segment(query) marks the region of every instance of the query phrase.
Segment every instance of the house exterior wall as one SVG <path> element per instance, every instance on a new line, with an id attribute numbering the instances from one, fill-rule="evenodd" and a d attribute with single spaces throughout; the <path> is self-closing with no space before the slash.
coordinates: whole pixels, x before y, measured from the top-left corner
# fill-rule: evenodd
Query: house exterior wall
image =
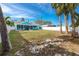
<path id="1" fill-rule="evenodd" d="M 41 30 L 42 29 L 41 26 L 31 25 L 16 25 L 16 30 Z"/>
<path id="2" fill-rule="evenodd" d="M 60 27 L 50 27 L 42 26 L 42 29 L 45 30 L 51 30 L 56 31 L 60 31 Z M 66 31 L 65 28 L 65 26 L 63 26 L 62 29 L 62 31 Z M 72 28 L 69 27 L 69 31 L 71 31 Z"/>

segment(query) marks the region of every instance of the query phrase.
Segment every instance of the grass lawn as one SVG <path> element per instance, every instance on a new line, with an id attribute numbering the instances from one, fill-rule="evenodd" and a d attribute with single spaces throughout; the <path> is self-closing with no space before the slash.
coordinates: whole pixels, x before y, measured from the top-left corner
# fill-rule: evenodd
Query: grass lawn
<path id="1" fill-rule="evenodd" d="M 14 53 L 24 47 L 24 44 L 27 44 L 27 41 L 25 41 L 18 31 L 11 31 L 9 34 L 9 38 L 12 46 L 12 50 L 8 53 L 6 54 L 9 55 L 14 55 Z"/>
<path id="2" fill-rule="evenodd" d="M 19 50 L 25 46 L 25 44 L 28 44 L 28 42 L 36 42 L 36 44 L 39 40 L 40 41 L 51 38 L 51 39 L 59 34 L 57 31 L 57 33 L 53 31 L 41 30 L 36 30 L 34 31 L 11 31 L 9 34 L 9 38 L 11 42 L 12 46 L 12 50 L 7 54 L 10 55 L 14 55 L 15 52 Z"/>
<path id="3" fill-rule="evenodd" d="M 52 39 L 56 37 L 60 36 L 62 35 L 58 32 L 53 31 L 41 30 L 36 30 L 34 31 L 11 31 L 9 35 L 11 40 L 11 42 L 13 46 L 13 48 L 14 48 L 12 52 L 14 52 L 23 47 L 25 45 L 21 45 L 23 44 L 22 40 L 23 41 L 29 42 L 27 41 L 32 42 L 39 43 L 44 40 L 48 39 Z M 79 44 L 76 43 L 78 42 L 79 42 L 78 40 L 73 41 L 72 39 L 72 41 L 64 42 L 63 42 L 61 47 L 66 49 L 71 52 L 77 53 L 78 51 L 79 54 L 79 51 L 77 50 L 79 50 L 78 46 L 79 46 Z M 65 39 L 70 39 L 66 37 L 67 38 L 62 38 Z M 69 42 L 70 42 L 70 43 L 69 44 Z M 18 44 L 17 45 L 17 43 L 18 43 Z M 76 41 L 77 41 L 77 42 L 76 42 Z"/>
<path id="4" fill-rule="evenodd" d="M 44 40 L 48 39 L 52 39 L 61 35 L 59 32 L 52 31 L 42 30 L 33 30 L 35 31 L 29 30 L 31 31 L 11 31 L 9 34 L 9 38 L 11 42 L 12 46 L 12 50 L 8 53 L 6 54 L 9 55 L 15 55 L 15 51 L 16 52 L 21 49 L 25 47 L 29 42 L 39 43 Z M 77 41 L 76 40 L 74 41 L 70 41 L 63 43 L 65 42 L 63 42 L 61 47 L 67 49 L 67 50 L 75 53 L 78 52 L 79 54 L 79 47 L 78 49 L 79 43 L 78 44 L 77 42 L 79 42 L 79 41 L 75 42 Z M 66 39 L 68 39 L 67 36 Z M 63 38 L 65 39 L 64 36 Z M 1 43 L 0 45 L 1 47 Z M 0 50 L 0 52 L 1 52 L 1 51 Z"/>
<path id="5" fill-rule="evenodd" d="M 32 42 L 36 42 L 34 43 L 38 42 L 48 39 L 53 39 L 53 37 L 55 37 L 59 35 L 61 33 L 58 32 L 45 30 L 37 30 L 33 31 L 19 31 L 19 32 L 24 39 Z"/>
<path id="6" fill-rule="evenodd" d="M 14 55 L 14 53 L 25 46 L 26 43 L 27 45 L 29 41 L 34 42 L 38 43 L 36 42 L 44 40 L 50 38 L 51 38 L 51 39 L 59 34 L 57 31 L 57 33 L 53 31 L 41 30 L 36 30 L 34 31 L 11 31 L 9 34 L 9 38 L 11 42 L 12 46 L 13 49 L 10 51 L 11 52 L 7 54 L 10 55 Z"/>

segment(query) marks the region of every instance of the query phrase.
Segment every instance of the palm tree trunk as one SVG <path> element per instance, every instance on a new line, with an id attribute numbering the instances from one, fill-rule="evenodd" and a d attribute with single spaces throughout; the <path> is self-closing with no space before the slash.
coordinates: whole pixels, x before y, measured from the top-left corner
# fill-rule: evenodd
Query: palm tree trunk
<path id="1" fill-rule="evenodd" d="M 60 33 L 62 33 L 62 22 L 60 18 L 60 16 L 58 16 L 59 20 L 60 29 Z"/>
<path id="2" fill-rule="evenodd" d="M 74 11 L 71 12 L 71 16 L 72 26 L 72 36 L 74 39 L 75 33 L 75 24 L 74 15 Z"/>
<path id="3" fill-rule="evenodd" d="M 68 22 L 67 15 L 64 14 L 65 23 L 66 27 L 66 34 L 68 34 Z"/>
<path id="4" fill-rule="evenodd" d="M 1 29 L 0 27 L 1 36 L 2 44 L 3 52 L 9 51 L 10 49 L 10 48 L 8 40 L 7 30 L 5 22 L 1 8 L 0 6 L 0 25 Z"/>

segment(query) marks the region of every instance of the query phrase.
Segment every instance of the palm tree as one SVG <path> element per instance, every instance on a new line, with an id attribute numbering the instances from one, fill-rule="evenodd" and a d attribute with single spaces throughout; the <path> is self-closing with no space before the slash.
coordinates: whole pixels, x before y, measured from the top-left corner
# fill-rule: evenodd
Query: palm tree
<path id="1" fill-rule="evenodd" d="M 68 33 L 68 15 L 69 13 L 67 3 L 66 5 L 65 3 L 61 5 L 62 9 L 63 14 L 64 12 L 64 17 L 66 28 L 66 33 Z"/>
<path id="2" fill-rule="evenodd" d="M 14 22 L 7 19 L 11 19 L 11 17 L 10 16 L 6 16 L 8 17 L 5 17 L 5 21 L 6 25 L 10 26 L 14 26 Z"/>
<path id="3" fill-rule="evenodd" d="M 2 44 L 3 52 L 5 52 L 10 50 L 10 46 L 9 45 L 7 32 L 6 24 L 4 19 L 3 14 L 1 7 L 0 5 L 0 28 L 1 36 Z"/>
<path id="4" fill-rule="evenodd" d="M 68 33 L 68 17 L 67 19 L 68 15 L 64 14 L 64 18 L 66 27 L 65 26 L 66 30 L 67 35 Z"/>
<path id="5" fill-rule="evenodd" d="M 71 3 L 72 4 L 68 4 L 68 8 L 71 15 L 72 28 L 72 36 L 74 39 L 75 33 L 75 18 L 74 20 L 75 16 L 75 9 L 77 6 L 77 4 Z"/>
<path id="6" fill-rule="evenodd" d="M 75 12 L 75 17 L 74 17 L 76 22 L 75 23 L 75 27 L 78 27 L 79 25 L 79 13 Z"/>
<path id="7" fill-rule="evenodd" d="M 67 21 L 68 23 L 67 16 L 70 12 L 71 16 L 72 28 L 72 34 L 73 38 L 75 35 L 74 36 L 75 32 L 75 18 L 74 20 L 75 14 L 75 8 L 76 8 L 78 4 L 71 3 L 67 4 L 69 3 L 65 3 L 64 6 L 63 10 L 66 20 L 65 24 L 66 22 L 66 32 L 68 32 L 68 25 Z"/>
<path id="8" fill-rule="evenodd" d="M 14 22 L 12 20 L 11 22 L 11 18 L 12 17 L 8 16 L 4 18 L 6 25 L 6 26 L 10 26 L 10 27 L 14 26 Z M 8 40 L 10 48 L 11 50 L 12 48 L 12 46 L 10 40 L 9 40 Z M 9 34 L 9 33 L 10 32 L 6 33 Z M 9 18 L 10 20 L 8 20 Z M 9 39 L 9 35 L 8 38 Z"/>
<path id="9" fill-rule="evenodd" d="M 57 9 L 58 7 L 62 7 L 60 8 L 62 12 L 60 13 L 64 13 L 64 17 L 66 26 L 66 33 L 68 33 L 68 19 L 67 19 L 69 12 L 71 14 L 71 18 L 72 28 L 72 35 L 74 38 L 75 34 L 74 36 L 75 32 L 75 18 L 74 20 L 75 14 L 75 8 L 76 8 L 78 4 L 71 3 L 71 4 L 66 3 L 62 4 L 64 3 L 60 4 L 56 4 L 58 5 L 54 4 L 54 6 L 58 6 L 54 8 Z"/>
<path id="10" fill-rule="evenodd" d="M 60 33 L 62 33 L 62 20 L 60 19 L 61 13 L 62 15 L 60 4 L 53 3 L 51 4 L 52 8 L 55 8 L 57 13 L 55 13 L 59 16 L 58 17 L 60 28 Z"/>

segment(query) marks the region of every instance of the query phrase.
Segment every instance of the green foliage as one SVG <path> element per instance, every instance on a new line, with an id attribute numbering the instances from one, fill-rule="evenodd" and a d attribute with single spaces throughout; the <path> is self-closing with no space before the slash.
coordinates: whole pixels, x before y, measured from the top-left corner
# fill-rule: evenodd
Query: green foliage
<path id="1" fill-rule="evenodd" d="M 14 26 L 14 22 L 12 22 L 8 20 L 7 19 L 6 24 L 10 26 Z"/>
<path id="2" fill-rule="evenodd" d="M 57 3 L 53 3 L 51 4 L 52 8 L 55 8 L 56 9 L 56 13 L 57 15 L 61 15 L 62 13 L 62 8 L 61 4 Z"/>
<path id="3" fill-rule="evenodd" d="M 71 3 L 53 3 L 51 4 L 52 8 L 55 8 L 57 12 L 57 14 L 63 14 L 61 13 L 67 14 L 73 10 L 75 10 L 75 9 L 78 5 L 79 4 Z"/>
<path id="4" fill-rule="evenodd" d="M 6 17 L 5 18 L 5 23 L 9 26 L 14 26 L 14 22 L 13 22 L 9 20 L 7 20 L 11 18 L 8 16 Z"/>
<path id="5" fill-rule="evenodd" d="M 6 19 L 4 20 L 10 19 L 10 17 L 8 16 L 4 18 Z"/>
<path id="6" fill-rule="evenodd" d="M 74 17 L 76 20 L 75 27 L 79 26 L 79 15 L 76 11 L 75 13 L 75 9 L 79 4 L 71 3 L 52 3 L 51 6 L 56 9 L 57 15 L 60 16 L 62 14 L 64 14 L 68 17 L 69 12 L 72 16 L 73 15 L 72 13 L 74 10 L 75 14 L 74 12 Z"/>
<path id="7" fill-rule="evenodd" d="M 78 27 L 79 25 L 79 18 L 75 24 L 75 27 Z"/>

